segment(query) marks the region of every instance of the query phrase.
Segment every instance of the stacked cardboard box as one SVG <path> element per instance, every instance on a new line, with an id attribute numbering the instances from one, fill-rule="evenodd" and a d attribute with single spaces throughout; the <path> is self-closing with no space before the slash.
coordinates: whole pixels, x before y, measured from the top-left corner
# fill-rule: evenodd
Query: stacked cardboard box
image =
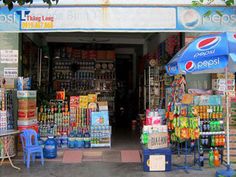
<path id="1" fill-rule="evenodd" d="M 230 112 L 231 114 L 229 122 L 230 126 L 229 140 L 230 154 L 231 162 L 236 162 L 236 97 L 234 97 L 230 99 L 231 103 L 230 104 Z M 225 152 L 224 150 L 225 157 L 224 155 L 225 159 L 223 160 L 227 160 L 226 157 L 227 157 L 226 155 L 227 151 L 226 150 L 227 146 L 225 146 Z"/>
<path id="2" fill-rule="evenodd" d="M 235 96 L 235 78 L 234 74 L 230 73 L 228 73 L 228 77 L 226 81 L 225 76 L 225 74 L 213 74 L 212 77 L 212 89 L 218 93 L 219 94 L 220 94 L 224 95 L 226 91 L 228 91 L 228 95 L 231 96 Z"/>
<path id="3" fill-rule="evenodd" d="M 35 130 L 38 131 L 37 119 L 36 102 L 36 91 L 17 91 L 18 105 L 18 130 L 22 130 L 30 128 Z"/>

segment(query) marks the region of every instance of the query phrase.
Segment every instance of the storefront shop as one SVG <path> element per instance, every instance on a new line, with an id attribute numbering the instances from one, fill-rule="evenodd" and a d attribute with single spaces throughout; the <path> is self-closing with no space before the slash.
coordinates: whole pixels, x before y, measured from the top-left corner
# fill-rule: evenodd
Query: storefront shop
<path id="1" fill-rule="evenodd" d="M 33 6 L 14 7 L 10 12 L 6 7 L 2 7 L 0 13 L 0 37 L 1 41 L 0 58 L 1 99 L 2 105 L 0 130 L 11 129 L 23 130 L 29 128 L 35 129 L 40 136 L 40 140 L 45 141 L 50 134 L 54 136 L 59 149 L 73 149 L 105 147 L 118 148 L 122 147 L 116 139 L 119 133 L 127 135 L 131 143 L 127 148 L 132 147 L 142 148 L 145 144 L 148 148 L 143 149 L 144 164 L 151 160 L 151 166 L 144 165 L 144 171 L 168 171 L 171 167 L 155 167 L 155 162 L 159 157 L 151 156 L 157 154 L 165 155 L 166 160 L 160 160 L 171 164 L 171 153 L 180 152 L 183 145 L 199 153 L 202 146 L 208 157 L 208 148 L 219 147 L 223 161 L 225 143 L 224 100 L 224 93 L 221 88 L 223 80 L 220 75 L 206 74 L 179 76 L 169 76 L 166 72 L 165 66 L 183 46 L 200 35 L 219 32 L 235 32 L 236 22 L 235 7 L 192 7 L 190 2 L 169 1 L 168 4 L 157 4 L 146 1 L 141 4 L 135 1 L 112 1 L 108 2 L 62 1 L 57 5 L 49 8 L 37 1 Z M 227 78 L 230 82 L 230 96 L 235 97 L 235 83 L 234 72 Z M 223 10 L 223 16 L 219 15 L 215 10 Z M 192 108 L 196 108 L 199 114 L 191 112 Z M 17 102 L 17 106 L 10 107 L 12 102 Z M 209 11 L 213 12 L 208 16 L 204 16 Z M 11 151 L 13 157 L 15 152 L 14 147 Z M 17 146 L 19 151 L 21 146 L 19 141 Z M 183 103 L 184 107 L 180 105 L 171 103 Z M 137 135 L 134 139 L 132 131 Z M 207 95 L 208 100 L 202 99 Z M 182 117 L 175 117 L 181 113 Z M 231 126 L 234 121 L 232 115 Z M 5 156 L 3 151 L 0 156 Z M 234 103 L 232 98 L 232 109 Z M 191 122 L 188 126 L 186 122 Z M 200 156 L 196 155 L 196 160 Z M 196 105 L 192 104 L 193 100 Z"/>

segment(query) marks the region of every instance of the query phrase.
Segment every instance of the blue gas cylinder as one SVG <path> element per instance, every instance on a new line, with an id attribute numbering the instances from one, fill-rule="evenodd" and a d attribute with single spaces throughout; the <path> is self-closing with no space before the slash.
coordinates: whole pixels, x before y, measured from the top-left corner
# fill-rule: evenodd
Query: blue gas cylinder
<path id="1" fill-rule="evenodd" d="M 49 136 L 47 140 L 45 142 L 44 147 L 43 151 L 44 149 L 44 157 L 47 158 L 51 159 L 52 158 L 56 158 L 57 156 L 57 143 L 53 136 Z"/>

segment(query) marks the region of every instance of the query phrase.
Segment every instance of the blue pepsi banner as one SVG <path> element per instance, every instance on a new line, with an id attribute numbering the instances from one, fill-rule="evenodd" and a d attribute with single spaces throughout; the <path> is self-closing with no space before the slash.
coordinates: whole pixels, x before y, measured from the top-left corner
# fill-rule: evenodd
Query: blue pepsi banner
<path id="1" fill-rule="evenodd" d="M 1 7 L 0 12 L 0 32 L 38 32 L 61 31 L 92 31 L 111 32 L 111 31 L 118 32 L 147 32 L 170 31 L 182 31 L 186 32 L 193 31 L 236 31 L 236 7 L 201 7 L 197 8 L 189 7 L 180 7 L 170 6 L 162 7 L 147 5 L 142 5 L 110 6 L 94 5 L 72 6 L 53 6 L 49 9 L 48 6 L 30 6 L 32 7 L 26 6 L 21 7 L 15 6 L 10 12 L 7 7 Z M 205 17 L 204 14 L 211 9 L 212 13 L 209 17 Z M 223 15 L 221 16 L 215 13 L 215 10 L 222 11 Z"/>

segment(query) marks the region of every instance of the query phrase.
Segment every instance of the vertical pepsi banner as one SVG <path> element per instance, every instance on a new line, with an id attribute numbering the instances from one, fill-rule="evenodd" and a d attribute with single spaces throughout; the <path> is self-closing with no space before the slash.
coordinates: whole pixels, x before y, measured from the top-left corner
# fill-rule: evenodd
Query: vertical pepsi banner
<path id="1" fill-rule="evenodd" d="M 236 7 L 195 7 L 197 8 L 191 7 L 178 7 L 177 10 L 177 20 L 178 18 L 177 25 L 178 23 L 177 28 L 178 30 L 197 31 L 219 31 L 217 32 L 223 31 L 221 32 L 230 31 L 235 32 L 236 30 Z M 212 13 L 208 16 L 204 15 L 209 11 Z M 222 15 L 216 13 L 216 11 L 218 11 L 222 12 Z"/>

